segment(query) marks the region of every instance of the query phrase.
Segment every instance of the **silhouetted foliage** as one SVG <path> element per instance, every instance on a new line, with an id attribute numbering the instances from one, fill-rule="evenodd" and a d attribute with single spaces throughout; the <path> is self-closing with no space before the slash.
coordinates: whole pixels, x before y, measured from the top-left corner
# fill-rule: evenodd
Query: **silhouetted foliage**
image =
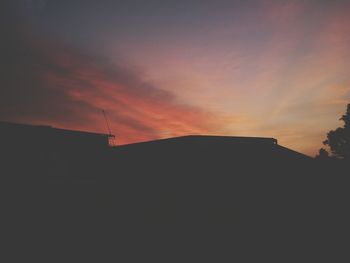
<path id="1" fill-rule="evenodd" d="M 334 157 L 340 158 L 343 159 L 350 159 L 350 104 L 348 104 L 346 113 L 339 119 L 343 121 L 344 121 L 344 126 L 331 131 L 327 133 L 327 140 L 326 140 L 322 143 L 329 146 Z M 322 148 L 319 152 L 321 153 Z"/>
<path id="2" fill-rule="evenodd" d="M 318 156 L 317 154 L 315 158 L 319 160 L 323 160 L 328 159 L 330 158 L 329 153 L 323 148 L 322 147 L 319 151 Z"/>

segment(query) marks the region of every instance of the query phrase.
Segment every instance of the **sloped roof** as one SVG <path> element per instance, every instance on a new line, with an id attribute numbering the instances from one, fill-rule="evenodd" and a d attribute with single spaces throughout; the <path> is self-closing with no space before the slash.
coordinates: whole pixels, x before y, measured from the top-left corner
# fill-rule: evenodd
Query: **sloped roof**
<path id="1" fill-rule="evenodd" d="M 114 137 L 114 135 L 99 133 L 82 131 L 65 129 L 53 127 L 48 125 L 40 125 L 24 124 L 8 122 L 4 121 L 0 121 L 0 129 L 5 129 L 15 131 L 24 131 L 29 129 L 34 131 L 49 131 L 58 132 L 64 134 L 86 135 L 99 136 L 103 136 Z"/>
<path id="2" fill-rule="evenodd" d="M 279 145 L 276 139 L 272 138 L 258 137 L 248 137 L 226 136 L 200 135 L 190 135 L 186 136 L 183 136 L 149 141 L 117 146 L 113 148 L 116 151 L 136 151 L 134 152 L 143 151 L 156 151 L 161 148 L 162 149 L 166 148 L 170 150 L 174 147 L 180 147 L 182 146 L 187 149 L 194 149 L 199 148 L 204 149 L 215 149 L 215 151 L 221 151 L 226 152 L 229 150 L 239 149 L 238 150 L 246 149 L 246 152 L 258 150 L 260 152 L 272 153 L 276 155 L 287 157 L 292 157 L 302 159 L 312 159 L 311 157 Z"/>
<path id="3" fill-rule="evenodd" d="M 155 140 L 128 144 L 117 146 L 118 148 L 131 147 L 136 147 L 146 145 L 151 145 L 181 143 L 196 143 L 194 142 L 201 143 L 231 143 L 238 144 L 236 143 L 253 144 L 259 144 L 263 143 L 272 145 L 273 144 L 277 144 L 277 140 L 273 138 L 255 137 L 249 137 L 227 136 L 203 135 L 188 135 L 184 136 L 174 137 L 168 138 Z"/>

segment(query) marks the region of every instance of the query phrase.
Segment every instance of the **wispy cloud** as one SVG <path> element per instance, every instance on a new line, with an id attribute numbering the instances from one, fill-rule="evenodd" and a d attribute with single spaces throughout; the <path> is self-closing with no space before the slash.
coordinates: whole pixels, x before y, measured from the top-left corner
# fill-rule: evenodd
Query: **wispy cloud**
<path id="1" fill-rule="evenodd" d="M 21 121 L 40 122 L 72 128 L 106 131 L 101 109 L 106 109 L 112 124 L 112 128 L 122 143 L 193 133 L 204 133 L 249 136 L 265 136 L 277 138 L 281 144 L 314 156 L 321 144 L 327 131 L 339 126 L 338 118 L 343 112 L 349 100 L 350 36 L 349 2 L 344 0 L 324 1 L 302 0 L 268 0 L 264 1 L 220 1 L 200 4 L 192 2 L 187 5 L 190 15 L 183 17 L 184 11 L 167 9 L 172 18 L 163 22 L 165 17 L 161 10 L 154 10 L 154 21 L 139 9 L 140 21 L 128 21 L 123 14 L 119 12 L 118 21 L 108 16 L 108 25 L 102 23 L 99 15 L 83 16 L 84 27 L 75 25 L 75 30 L 82 29 L 87 37 L 85 22 L 100 31 L 91 33 L 88 47 L 108 55 L 108 59 L 85 52 L 34 30 L 27 22 L 19 23 L 18 15 L 10 17 L 6 12 L 0 17 L 4 22 L 0 26 L 4 34 L 1 52 L 3 58 L 0 101 L 1 105 L 0 117 Z M 114 5 L 106 7 L 95 2 L 92 7 L 98 6 L 109 16 Z M 80 13 L 78 4 L 70 15 L 71 21 Z M 52 7 L 49 14 L 56 14 L 56 9 Z M 141 21 L 151 22 L 145 28 Z M 64 36 L 72 37 L 74 29 Z M 61 32 L 69 23 L 62 23 Z M 116 54 L 123 53 L 123 62 Z M 84 47 L 80 38 L 75 41 Z M 67 3 L 60 12 L 64 13 Z M 127 29 L 121 21 L 126 21 Z M 83 5 L 87 1 L 78 1 Z"/>
<path id="2" fill-rule="evenodd" d="M 131 66 L 112 63 L 107 59 L 91 55 L 66 45 L 48 37 L 19 22 L 15 21 L 11 26 L 11 35 L 6 36 L 5 43 L 7 49 L 2 49 L 1 53 L 5 59 L 4 77 L 0 80 L 1 94 L 0 99 L 1 107 L 0 118 L 9 120 L 36 123 L 44 123 L 67 128 L 91 130 L 101 132 L 106 132 L 106 126 L 101 110 L 106 110 L 111 123 L 112 130 L 118 136 L 118 143 L 127 143 L 179 135 L 216 132 L 222 125 L 216 115 L 211 112 L 195 107 L 178 103 L 173 94 L 145 81 L 139 71 Z"/>

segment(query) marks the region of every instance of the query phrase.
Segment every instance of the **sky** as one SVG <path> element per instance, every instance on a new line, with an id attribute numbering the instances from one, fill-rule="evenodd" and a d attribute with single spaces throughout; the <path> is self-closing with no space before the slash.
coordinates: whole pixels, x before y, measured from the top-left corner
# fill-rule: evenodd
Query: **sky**
<path id="1" fill-rule="evenodd" d="M 2 41 L 0 52 L 2 59 L 0 85 L 0 120 L 37 124 L 44 124 L 63 128 L 108 133 L 102 110 L 106 110 L 112 131 L 116 136 L 117 145 L 190 134 L 200 134 L 273 137 L 282 145 L 309 155 L 314 156 L 322 145 L 328 131 L 341 126 L 339 119 L 346 109 L 346 104 L 350 102 L 350 1 L 344 0 L 255 0 L 216 0 L 156 1 L 130 0 L 126 1 L 110 0 L 5 0 L 0 3 Z"/>

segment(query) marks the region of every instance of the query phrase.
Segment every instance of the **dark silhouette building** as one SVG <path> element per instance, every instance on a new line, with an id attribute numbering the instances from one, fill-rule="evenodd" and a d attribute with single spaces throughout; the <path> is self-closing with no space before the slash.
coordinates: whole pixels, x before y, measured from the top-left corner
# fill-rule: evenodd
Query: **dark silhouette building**
<path id="1" fill-rule="evenodd" d="M 134 191 L 141 197 L 134 200 L 134 206 L 142 206 L 145 213 L 134 217 L 140 218 L 144 216 L 156 221 L 161 218 L 165 221 L 178 220 L 182 222 L 189 221 L 198 222 L 234 222 L 238 219 L 237 214 L 229 214 L 241 205 L 238 201 L 244 195 L 254 199 L 260 194 L 256 202 L 262 202 L 267 195 L 279 194 L 279 201 L 291 190 L 294 184 L 294 180 L 312 168 L 313 159 L 307 156 L 278 145 L 277 140 L 272 138 L 237 137 L 221 136 L 185 136 L 158 140 L 115 147 L 111 150 L 113 162 L 116 166 L 115 172 L 109 180 L 114 181 L 113 187 L 118 184 L 122 187 L 115 192 L 122 193 L 126 188 L 129 193 Z"/>
<path id="2" fill-rule="evenodd" d="M 95 176 L 97 166 L 106 156 L 109 146 L 109 139 L 110 135 L 54 128 L 50 126 L 36 125 L 18 124 L 6 122 L 0 122 L 0 135 L 1 155 L 4 162 L 8 168 L 4 175 L 10 174 L 24 178 L 32 178 L 38 176 L 74 176 L 78 177 Z"/>
<path id="3" fill-rule="evenodd" d="M 135 254 L 135 261 L 142 251 L 159 255 L 164 253 L 164 258 L 174 255 L 180 256 L 175 262 L 179 262 L 184 255 L 184 248 L 189 247 L 197 256 L 209 249 L 234 251 L 233 257 L 240 262 L 255 262 L 262 258 L 276 257 L 270 261 L 281 262 L 280 258 L 300 258 L 306 246 L 310 255 L 315 255 L 319 246 L 331 245 L 350 219 L 345 212 L 349 199 L 347 174 L 316 162 L 312 158 L 279 145 L 274 138 L 262 138 L 218 136 L 186 136 L 111 147 L 108 142 L 110 135 L 60 129 L 49 127 L 0 122 L 1 183 L 6 189 L 3 194 L 6 205 L 3 213 L 19 234 L 18 239 L 23 238 L 23 231 L 32 231 L 31 236 L 37 236 L 40 231 L 50 234 L 43 239 L 47 243 L 59 240 L 61 245 L 71 242 L 73 247 L 97 246 L 114 246 L 119 252 L 130 250 L 128 257 Z M 216 252 L 212 261 L 224 261 L 222 253 Z"/>
<path id="4" fill-rule="evenodd" d="M 0 122 L 0 130 L 1 136 L 0 141 L 2 145 L 11 145 L 11 147 L 20 147 L 24 150 L 28 145 L 33 151 L 37 148 L 45 147 L 48 148 L 55 148 L 59 147 L 67 151 L 73 150 L 92 149 L 99 149 L 109 147 L 109 141 L 108 139 L 111 135 L 80 131 L 61 129 L 43 125 L 37 125 L 21 124 L 6 122 Z"/>

